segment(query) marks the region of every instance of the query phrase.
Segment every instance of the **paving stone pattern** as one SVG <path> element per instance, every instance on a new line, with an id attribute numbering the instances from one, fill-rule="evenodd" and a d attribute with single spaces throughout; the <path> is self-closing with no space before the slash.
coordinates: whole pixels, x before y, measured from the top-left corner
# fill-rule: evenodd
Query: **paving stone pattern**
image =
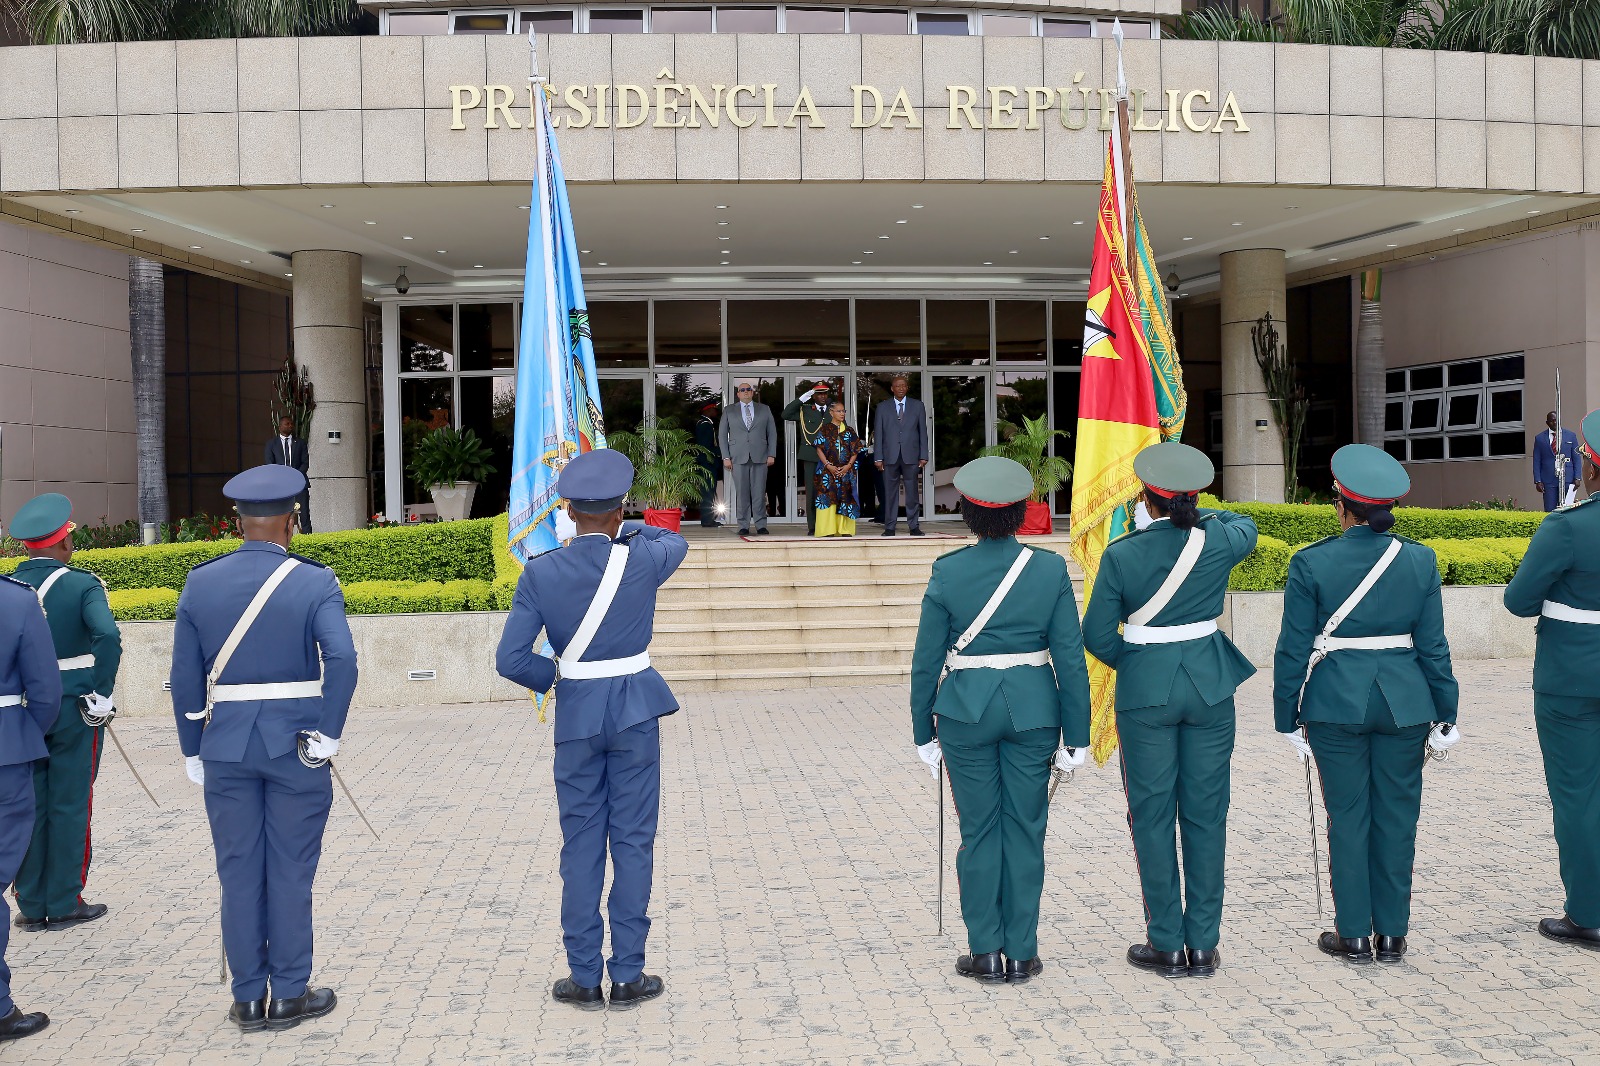
<path id="1" fill-rule="evenodd" d="M 1026 986 L 979 986 L 952 975 L 954 956 L 964 948 L 953 867 L 946 879 L 945 937 L 934 935 L 935 789 L 913 754 L 903 687 L 693 695 L 665 727 L 664 799 L 648 970 L 665 975 L 668 996 L 634 1011 L 587 1015 L 549 1002 L 548 985 L 565 971 L 558 924 L 558 829 L 551 782 L 551 732 L 518 703 L 366 712 L 352 719 L 341 764 L 384 839 L 373 842 L 337 791 L 318 886 L 316 981 L 339 991 L 338 1011 L 290 1032 L 241 1034 L 224 1020 L 230 993 L 218 983 L 217 889 L 199 791 L 186 781 L 169 721 L 129 719 L 118 730 L 168 808 L 156 813 L 109 751 L 96 797 L 97 848 L 88 897 L 112 906 L 106 920 L 70 931 L 13 935 L 10 955 L 19 1003 L 53 1015 L 46 1034 L 0 1050 L 0 1061 L 25 1063 L 261 1063 L 878 1063 L 1359 1063 L 1600 1062 L 1600 957 L 1540 940 L 1535 920 L 1561 911 L 1556 856 L 1531 714 L 1528 660 L 1464 664 L 1463 742 L 1446 765 L 1428 768 L 1410 953 L 1404 966 L 1351 969 L 1318 955 L 1302 772 L 1271 726 L 1266 675 L 1242 690 L 1221 972 L 1215 979 L 1166 982 L 1128 968 L 1122 954 L 1143 929 L 1120 780 L 1112 768 L 1084 772 L 1055 798 L 1040 943 L 1046 971 Z"/>

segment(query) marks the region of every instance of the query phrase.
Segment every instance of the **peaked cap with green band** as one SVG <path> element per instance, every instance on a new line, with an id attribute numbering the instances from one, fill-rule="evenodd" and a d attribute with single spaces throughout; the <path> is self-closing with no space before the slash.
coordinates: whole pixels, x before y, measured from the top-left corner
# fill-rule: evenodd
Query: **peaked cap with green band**
<path id="1" fill-rule="evenodd" d="M 1338 449 L 1332 457 L 1331 466 L 1337 489 L 1342 495 L 1356 502 L 1384 505 L 1392 504 L 1407 494 L 1411 487 L 1411 480 L 1403 465 L 1395 458 L 1380 448 L 1362 444 L 1349 444 Z"/>
<path id="2" fill-rule="evenodd" d="M 1161 495 L 1188 494 L 1196 493 L 1208 487 L 1215 478 L 1215 468 L 1209 457 L 1196 448 L 1175 441 L 1155 444 L 1144 449 L 1135 457 L 1134 472 L 1141 482 Z"/>
<path id="3" fill-rule="evenodd" d="M 999 456 L 984 456 L 968 462 L 957 471 L 953 481 L 955 489 L 970 501 L 981 506 L 998 507 L 1006 506 L 1030 499 L 1034 490 L 1033 480 L 1027 469 L 1015 460 Z"/>

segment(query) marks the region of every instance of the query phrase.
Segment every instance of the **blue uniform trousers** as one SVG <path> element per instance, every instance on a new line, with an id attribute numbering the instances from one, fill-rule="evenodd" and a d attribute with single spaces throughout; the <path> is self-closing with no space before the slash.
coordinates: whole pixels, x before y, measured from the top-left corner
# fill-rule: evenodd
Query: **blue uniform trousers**
<path id="1" fill-rule="evenodd" d="M 308 768 L 294 751 L 270 759 L 258 731 L 252 731 L 242 762 L 206 761 L 204 792 L 220 877 L 222 933 L 236 1002 L 265 998 L 270 974 L 273 998 L 293 998 L 303 995 L 311 972 L 313 951 L 312 890 L 332 798 L 331 772 L 328 767 Z"/>
<path id="2" fill-rule="evenodd" d="M 0 765 L 0 885 L 9 885 L 14 879 L 29 845 L 33 827 L 35 802 L 32 763 Z M 10 991 L 11 972 L 4 958 L 9 939 L 11 925 L 9 904 L 4 900 L 4 892 L 0 892 L 0 1018 L 8 1015 L 14 1006 Z M 5 713 L 17 713 L 10 709 Z"/>
<path id="3" fill-rule="evenodd" d="M 614 877 L 608 900 L 612 946 L 608 967 L 613 982 L 630 983 L 641 976 L 650 921 L 647 912 L 653 877 L 653 853 L 659 813 L 660 775 L 659 721 L 653 718 L 622 731 L 614 731 L 608 716 L 601 735 L 557 743 L 554 755 L 554 772 L 563 843 L 560 865 L 563 887 L 561 919 L 572 980 L 584 988 L 601 984 L 604 928 L 599 912 L 608 841 Z"/>

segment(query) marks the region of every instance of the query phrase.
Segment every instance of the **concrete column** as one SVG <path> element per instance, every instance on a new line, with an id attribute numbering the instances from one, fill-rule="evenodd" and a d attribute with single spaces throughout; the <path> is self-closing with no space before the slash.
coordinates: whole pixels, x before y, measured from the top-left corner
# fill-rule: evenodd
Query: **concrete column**
<path id="1" fill-rule="evenodd" d="M 1225 499 L 1235 501 L 1284 502 L 1281 444 L 1254 352 L 1251 331 L 1257 320 L 1270 310 L 1281 340 L 1286 344 L 1285 253 L 1280 249 L 1245 249 L 1221 254 L 1221 356 L 1223 439 L 1222 493 Z"/>
<path id="2" fill-rule="evenodd" d="M 367 432 L 360 254 L 335 250 L 303 250 L 292 253 L 293 293 L 292 297 L 294 354 L 296 364 L 307 369 L 314 388 L 315 407 L 309 438 L 311 521 L 316 532 L 363 528 L 368 517 Z"/>

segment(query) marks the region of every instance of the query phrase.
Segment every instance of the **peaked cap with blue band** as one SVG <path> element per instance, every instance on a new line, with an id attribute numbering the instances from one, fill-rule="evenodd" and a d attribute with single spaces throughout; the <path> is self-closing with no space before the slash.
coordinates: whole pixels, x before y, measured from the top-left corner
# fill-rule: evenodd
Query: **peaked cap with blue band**
<path id="1" fill-rule="evenodd" d="M 613 449 L 602 448 L 583 453 L 570 460 L 562 469 L 557 481 L 557 492 L 578 512 L 588 514 L 606 514 L 620 507 L 632 487 L 635 468 L 625 455 Z"/>
<path id="2" fill-rule="evenodd" d="M 236 509 L 241 517 L 272 517 L 290 514 L 295 510 L 297 498 L 308 488 L 307 476 L 292 467 L 283 465 L 263 465 L 248 469 L 230 479 L 223 487 L 223 494 L 235 502 Z"/>
<path id="3" fill-rule="evenodd" d="M 1356 502 L 1386 506 L 1395 503 L 1410 491 L 1411 480 L 1403 465 L 1385 450 L 1365 444 L 1349 444 L 1338 449 L 1332 457 L 1331 466 L 1336 488 L 1343 496 Z"/>

